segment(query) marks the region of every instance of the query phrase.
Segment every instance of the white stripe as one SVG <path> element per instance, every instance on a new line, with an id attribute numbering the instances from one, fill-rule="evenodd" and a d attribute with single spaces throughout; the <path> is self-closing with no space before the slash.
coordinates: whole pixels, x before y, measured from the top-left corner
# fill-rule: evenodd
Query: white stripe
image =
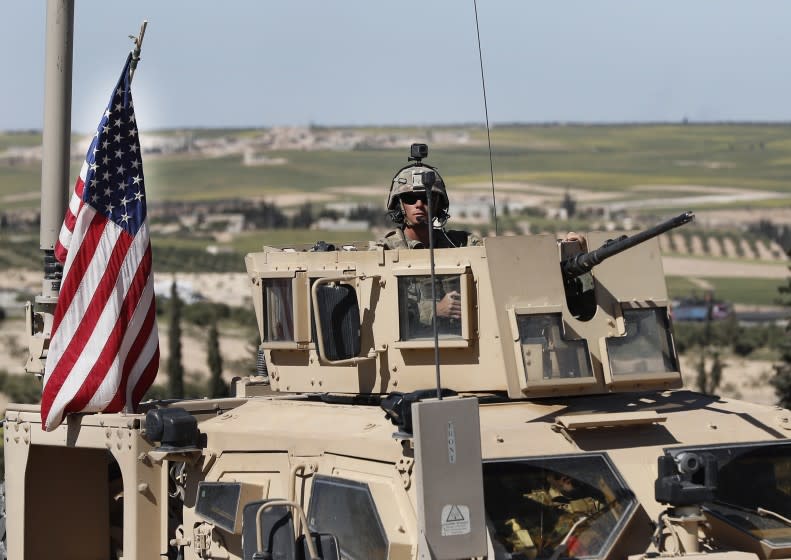
<path id="1" fill-rule="evenodd" d="M 70 243 L 73 236 L 71 231 L 66 227 L 65 222 L 59 233 L 59 237 L 58 239 L 61 245 L 65 248 L 68 253 Z"/>
<path id="2" fill-rule="evenodd" d="M 79 175 L 80 178 L 85 182 L 87 175 L 88 168 L 89 166 L 87 160 L 84 160 L 81 167 Z"/>
<path id="3" fill-rule="evenodd" d="M 159 345 L 158 331 L 155 319 L 150 335 L 140 353 L 130 373 L 125 398 L 125 409 L 129 412 L 134 412 L 131 410 L 133 393 L 136 389 L 141 377 L 152 358 Z"/>
<path id="4" fill-rule="evenodd" d="M 82 203 L 82 199 L 74 192 L 73 192 L 69 202 L 68 210 L 70 211 L 72 215 L 77 216 L 80 208 L 80 204 Z"/>
<path id="5" fill-rule="evenodd" d="M 74 326 L 82 316 L 82 309 L 75 309 L 75 302 L 79 297 L 79 289 L 69 309 L 74 310 L 71 318 L 67 317 L 68 311 L 51 339 L 45 366 L 45 374 L 43 382 L 45 387 L 62 354 L 69 343 L 74 330 Z M 86 206 L 78 217 L 72 238 L 75 244 L 75 249 L 80 247 L 96 212 L 92 207 Z M 62 285 L 66 283 L 78 250 L 68 251 L 63 274 Z"/>
<path id="6" fill-rule="evenodd" d="M 148 311 L 148 307 L 153 297 L 153 284 L 149 273 L 149 278 L 144 287 L 141 297 L 146 302 L 145 308 L 141 309 L 142 300 L 136 307 L 123 335 L 119 349 L 108 374 L 103 380 L 94 395 L 85 407 L 84 411 L 101 411 L 108 405 L 115 395 L 120 385 L 125 364 L 130 348 L 138 334 Z M 140 265 L 147 246 L 147 231 L 144 236 L 141 228 L 132 245 L 124 262 L 123 271 L 119 277 L 119 284 L 123 276 L 129 275 L 125 286 L 116 285 L 116 290 L 124 289 L 124 298 L 136 271 L 126 271 L 127 265 L 131 262 Z"/>
<path id="7" fill-rule="evenodd" d="M 145 246 L 141 246 L 144 240 L 138 235 L 133 242 L 121 266 L 114 290 L 109 296 L 88 342 L 83 349 L 53 402 L 52 407 L 65 408 L 79 390 L 107 344 L 108 337 L 117 322 L 120 309 L 131 281 L 145 251 Z M 67 313 L 71 315 L 74 310 L 81 312 L 75 317 L 69 317 L 78 323 L 103 276 L 109 257 L 117 239 L 124 230 L 110 221 L 105 229 L 96 252 L 89 266 L 86 274 L 87 282 L 83 282 L 78 291 L 78 295 L 81 303 L 79 307 L 72 303 Z M 96 398 L 104 401 L 104 407 L 111 400 L 119 384 L 122 364 L 117 353 L 111 365 L 97 391 Z M 103 406 L 98 408 L 86 406 L 82 411 L 91 412 L 101 410 Z M 73 334 L 76 325 L 70 329 Z"/>

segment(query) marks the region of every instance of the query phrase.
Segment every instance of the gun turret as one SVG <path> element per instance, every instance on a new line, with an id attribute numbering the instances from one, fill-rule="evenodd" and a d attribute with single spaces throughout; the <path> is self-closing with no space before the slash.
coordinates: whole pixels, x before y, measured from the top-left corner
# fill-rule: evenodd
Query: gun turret
<path id="1" fill-rule="evenodd" d="M 694 219 L 694 212 L 688 211 L 680 215 L 665 221 L 653 227 L 632 236 L 623 235 L 615 239 L 609 240 L 600 247 L 590 252 L 577 254 L 561 262 L 561 269 L 565 279 L 571 280 L 590 271 L 597 265 L 608 258 L 670 230 L 690 222 Z"/>
<path id="2" fill-rule="evenodd" d="M 590 252 L 581 252 L 563 260 L 560 264 L 564 282 L 567 300 L 572 313 L 579 318 L 585 320 L 593 316 L 596 305 L 593 295 L 594 282 L 590 273 L 594 267 L 606 259 L 620 253 L 670 230 L 691 222 L 694 218 L 694 212 L 688 211 L 648 229 L 631 236 L 623 235 L 615 239 L 610 239 L 600 247 Z"/>

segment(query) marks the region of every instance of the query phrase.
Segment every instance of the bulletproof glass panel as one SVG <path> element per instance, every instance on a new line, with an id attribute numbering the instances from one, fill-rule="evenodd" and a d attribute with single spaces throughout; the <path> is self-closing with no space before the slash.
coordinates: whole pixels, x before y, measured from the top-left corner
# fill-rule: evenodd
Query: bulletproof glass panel
<path id="1" fill-rule="evenodd" d="M 563 456 L 485 462 L 483 466 L 485 505 L 488 525 L 496 557 L 541 559 L 556 557 L 605 557 L 637 505 L 634 495 L 604 453 Z"/>
<path id="2" fill-rule="evenodd" d="M 318 310 L 322 333 L 324 352 L 328 360 L 336 360 L 349 359 L 359 355 L 360 351 L 360 319 L 359 308 L 355 288 L 348 284 L 322 284 L 317 287 Z"/>
<path id="3" fill-rule="evenodd" d="M 675 372 L 680 370 L 673 344 L 666 307 L 643 309 L 623 309 L 625 335 L 606 339 L 607 350 L 611 372 L 613 376 L 629 374 Z"/>
<path id="4" fill-rule="evenodd" d="M 274 506 L 261 510 L 261 506 L 272 500 L 261 500 L 246 504 L 243 511 L 242 546 L 244 560 L 252 560 L 256 552 L 270 553 L 270 558 L 281 560 L 297 560 L 297 552 L 292 511 L 286 506 Z M 262 549 L 258 550 L 258 541 L 257 520 L 260 515 L 261 543 Z"/>
<path id="5" fill-rule="evenodd" d="M 264 301 L 264 342 L 284 342 L 294 341 L 293 293 L 292 278 L 270 278 L 263 281 Z"/>
<path id="6" fill-rule="evenodd" d="M 200 482 L 196 507 L 196 513 L 203 518 L 230 532 L 235 532 L 235 527 L 241 489 L 241 483 Z"/>
<path id="7" fill-rule="evenodd" d="M 317 475 L 313 484 L 308 513 L 309 531 L 332 534 L 336 537 L 340 551 L 340 558 L 344 560 L 385 560 L 388 555 L 388 541 L 369 489 L 367 484 L 341 479 Z"/>
<path id="8" fill-rule="evenodd" d="M 525 370 L 529 381 L 565 378 L 581 378 L 593 376 L 587 343 L 584 339 L 572 340 L 566 338 L 560 313 L 547 313 L 545 314 L 519 314 L 516 318 Z"/>
<path id="9" fill-rule="evenodd" d="M 787 522 L 791 517 L 791 441 L 750 444 L 737 444 L 675 448 L 669 451 L 676 453 L 687 451 L 713 454 L 717 462 L 717 482 L 713 501 L 705 504 L 704 508 L 706 512 L 766 543 L 773 547 L 791 547 L 791 524 Z"/>
<path id="10" fill-rule="evenodd" d="M 398 277 L 398 292 L 400 327 L 400 341 L 433 339 L 433 325 L 432 284 L 430 275 L 417 275 Z M 451 339 L 462 339 L 462 323 L 465 306 L 462 305 L 460 276 L 456 274 L 435 275 L 434 294 L 437 304 L 437 319 L 438 335 L 441 340 Z"/>

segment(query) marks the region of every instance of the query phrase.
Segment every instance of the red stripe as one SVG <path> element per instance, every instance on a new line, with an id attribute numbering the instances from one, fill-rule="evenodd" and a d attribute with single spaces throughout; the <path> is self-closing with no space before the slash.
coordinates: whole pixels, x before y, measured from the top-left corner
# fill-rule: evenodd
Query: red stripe
<path id="1" fill-rule="evenodd" d="M 158 344 L 152 358 L 145 370 L 139 379 L 132 393 L 132 409 L 137 411 L 140 402 L 148 389 L 152 384 L 158 372 L 159 362 L 159 347 Z"/>
<path id="2" fill-rule="evenodd" d="M 54 255 L 56 260 L 62 264 L 65 264 L 66 259 L 67 255 L 67 249 L 61 244 L 59 240 L 55 243 Z"/>
<path id="3" fill-rule="evenodd" d="M 121 265 L 134 238 L 124 230 L 115 244 L 109 258 L 103 275 L 68 346 L 64 350 L 47 383 L 42 394 L 42 416 L 46 402 L 48 410 L 69 374 L 86 346 L 91 343 L 96 343 L 91 337 L 97 322 L 115 288 Z M 58 312 L 62 307 L 60 300 L 56 309 L 56 321 Z M 85 391 L 85 385 L 78 391 L 78 395 Z M 90 376 L 85 382 L 90 384 Z M 105 354 L 101 352 L 99 360 Z M 101 220 L 107 220 L 101 215 Z M 69 295 L 74 296 L 72 291 Z M 95 388 L 90 393 L 95 392 Z"/>
<path id="4" fill-rule="evenodd" d="M 82 199 L 83 198 L 84 186 L 84 182 L 81 176 L 78 176 L 77 181 L 76 180 L 74 191 L 78 198 Z"/>
<path id="5" fill-rule="evenodd" d="M 120 411 L 125 403 L 126 393 L 130 379 L 130 374 L 137 358 L 147 342 L 155 324 L 156 310 L 155 301 L 152 300 L 147 312 L 144 322 L 128 354 L 124 366 L 121 382 L 117 391 L 112 400 L 105 409 L 106 413 Z M 151 384 L 145 381 L 151 368 L 156 375 L 158 368 L 158 345 L 145 367 L 133 389 L 132 398 L 132 409 L 136 409 L 142 396 Z M 136 392 L 142 392 L 141 396 L 135 397 Z"/>
<path id="6" fill-rule="evenodd" d="M 81 284 L 85 273 L 93 258 L 100 239 L 108 222 L 105 216 L 97 213 L 93 218 L 88 226 L 85 236 L 79 248 L 71 247 L 77 252 L 69 270 L 62 283 L 58 298 L 58 302 L 53 321 L 52 336 L 54 336 L 64 315 L 69 308 L 73 299 Z"/>
<path id="7" fill-rule="evenodd" d="M 71 203 L 66 208 L 63 225 L 62 224 L 61 233 L 65 227 L 71 234 L 73 232 L 75 225 L 77 216 L 71 211 Z M 68 251 L 68 247 L 63 246 L 59 239 L 57 240 L 55 246 L 54 253 L 55 257 L 61 264 L 65 263 Z M 80 199 L 80 203 L 78 207 L 77 214 L 81 211 L 84 204 L 82 198 L 84 190 L 84 182 L 81 177 L 78 176 L 74 190 L 74 196 Z"/>
<path id="8" fill-rule="evenodd" d="M 131 281 L 128 291 L 120 308 L 116 322 L 97 360 L 94 364 L 80 388 L 66 407 L 65 412 L 74 412 L 82 410 L 89 402 L 111 369 L 113 362 L 117 358 L 127 327 L 131 320 L 150 273 L 150 249 L 147 249 Z M 132 355 L 136 355 L 130 350 L 126 357 L 120 356 L 123 361 L 121 365 L 122 379 L 118 386 L 125 385 L 124 378 L 128 377 L 128 372 L 132 364 L 127 367 L 127 361 Z M 114 399 L 103 409 L 107 412 L 116 412 L 123 408 L 123 400 L 115 410 L 109 406 L 114 404 Z M 128 236 L 124 231 L 122 236 Z"/>

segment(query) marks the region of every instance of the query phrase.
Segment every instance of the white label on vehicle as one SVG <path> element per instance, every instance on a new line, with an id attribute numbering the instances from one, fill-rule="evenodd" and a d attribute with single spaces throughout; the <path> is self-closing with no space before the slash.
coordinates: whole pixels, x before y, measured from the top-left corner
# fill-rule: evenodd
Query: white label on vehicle
<path id="1" fill-rule="evenodd" d="M 471 529 L 470 522 L 470 516 L 469 507 L 464 505 L 457 505 L 446 505 L 442 508 L 441 517 L 441 536 L 447 536 L 462 535 L 470 533 Z"/>
<path id="2" fill-rule="evenodd" d="M 448 456 L 450 464 L 456 464 L 456 446 L 455 427 L 453 422 L 449 421 L 448 424 Z"/>

